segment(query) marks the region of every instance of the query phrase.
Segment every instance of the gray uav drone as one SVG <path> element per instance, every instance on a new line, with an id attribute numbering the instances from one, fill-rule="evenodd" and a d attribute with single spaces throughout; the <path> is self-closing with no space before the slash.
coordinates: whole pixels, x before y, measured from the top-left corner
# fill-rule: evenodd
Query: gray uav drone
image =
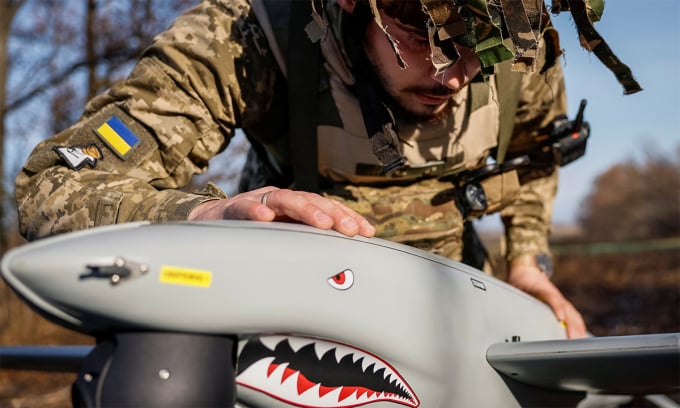
<path id="1" fill-rule="evenodd" d="M 477 270 L 413 248 L 378 239 L 352 238 L 299 225 L 240 221 L 215 222 L 132 223 L 71 233 L 31 243 L 10 251 L 2 261 L 3 277 L 24 300 L 52 321 L 96 337 L 96 346 L 0 346 L 0 364 L 3 369 L 34 369 L 79 372 L 72 391 L 75 406 L 217 406 L 256 407 L 424 407 L 595 406 L 605 398 L 623 398 L 615 395 L 646 395 L 647 401 L 665 407 L 678 406 L 663 394 L 680 391 L 680 334 L 658 334 L 566 340 L 564 330 L 546 305 L 504 283 Z"/>

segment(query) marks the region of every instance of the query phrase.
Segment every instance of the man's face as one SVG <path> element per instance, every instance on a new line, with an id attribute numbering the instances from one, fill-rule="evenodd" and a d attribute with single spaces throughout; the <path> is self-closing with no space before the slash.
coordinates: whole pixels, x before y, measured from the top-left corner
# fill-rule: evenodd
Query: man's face
<path id="1" fill-rule="evenodd" d="M 451 97 L 480 72 L 481 64 L 473 50 L 457 45 L 456 46 L 460 54 L 460 59 L 441 75 L 435 75 L 435 69 L 430 60 L 430 47 L 427 35 L 424 31 L 402 23 L 397 19 L 392 18 L 381 12 L 382 21 L 387 31 L 397 42 L 397 46 L 407 66 L 404 70 L 398 65 L 397 58 L 389 41 L 377 23 L 373 21 L 368 25 L 364 42 L 368 59 L 382 83 L 384 89 L 405 112 L 415 117 L 425 119 L 435 117 L 445 109 L 451 100 Z"/>

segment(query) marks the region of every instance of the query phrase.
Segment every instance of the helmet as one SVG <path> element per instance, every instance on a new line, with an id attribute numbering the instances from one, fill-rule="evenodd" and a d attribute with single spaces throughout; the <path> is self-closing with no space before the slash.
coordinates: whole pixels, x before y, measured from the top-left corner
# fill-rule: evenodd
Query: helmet
<path id="1" fill-rule="evenodd" d="M 546 46 L 546 64 L 540 68 L 541 73 L 547 70 L 561 54 L 558 35 L 551 22 L 547 8 L 543 0 L 418 0 L 426 17 L 425 22 L 431 50 L 431 60 L 437 72 L 442 72 L 456 62 L 459 57 L 455 44 L 474 49 L 487 73 L 498 63 L 512 59 L 513 71 L 534 71 L 541 38 Z M 556 15 L 564 11 L 570 11 L 578 30 L 582 46 L 596 55 L 615 75 L 627 94 L 641 90 L 630 69 L 617 58 L 604 40 L 594 28 L 593 23 L 600 20 L 604 7 L 604 0 L 551 0 L 551 12 Z M 368 0 L 374 18 L 380 27 L 387 33 L 381 21 L 378 9 L 385 3 L 405 0 Z M 388 36 L 401 64 L 406 65 L 399 55 L 397 44 Z"/>

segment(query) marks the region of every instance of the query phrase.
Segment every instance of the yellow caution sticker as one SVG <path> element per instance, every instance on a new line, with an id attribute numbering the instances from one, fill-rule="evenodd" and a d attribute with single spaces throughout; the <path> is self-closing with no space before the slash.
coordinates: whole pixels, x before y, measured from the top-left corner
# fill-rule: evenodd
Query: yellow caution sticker
<path id="1" fill-rule="evenodd" d="M 175 266 L 163 265 L 160 271 L 160 283 L 188 286 L 202 287 L 209 288 L 212 283 L 212 272 L 208 271 Z"/>

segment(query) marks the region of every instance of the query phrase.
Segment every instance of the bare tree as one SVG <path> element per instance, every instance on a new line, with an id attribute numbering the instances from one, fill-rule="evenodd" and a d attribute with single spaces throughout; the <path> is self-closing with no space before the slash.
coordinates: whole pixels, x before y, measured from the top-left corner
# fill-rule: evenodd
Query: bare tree
<path id="1" fill-rule="evenodd" d="M 4 157 L 5 147 L 5 115 L 6 111 L 4 103 L 6 99 L 9 59 L 8 47 L 11 24 L 19 8 L 24 4 L 24 0 L 0 0 L 0 160 Z M 6 201 L 6 191 L 2 182 L 5 174 L 3 166 L 0 164 L 0 222 L 6 218 L 4 202 Z M 6 234 L 0 232 L 0 253 L 4 253 L 7 247 L 7 243 Z"/>
<path id="2" fill-rule="evenodd" d="M 194 4 L 196 0 L 86 0 L 65 2 L 61 0 L 0 0 L 0 103 L 2 107 L 0 121 L 0 149 L 4 141 L 11 143 L 13 153 L 10 157 L 0 150 L 4 170 L 0 169 L 2 186 L 10 184 L 31 147 L 41 140 L 64 129 L 79 117 L 87 100 L 104 90 L 114 82 L 127 75 L 134 62 L 151 42 L 154 36 L 165 28 L 179 12 Z M 0 254 L 5 248 L 7 227 L 13 219 L 14 211 L 2 211 L 0 215 Z M 0 204 L 8 208 L 10 200 L 0 189 Z"/>

